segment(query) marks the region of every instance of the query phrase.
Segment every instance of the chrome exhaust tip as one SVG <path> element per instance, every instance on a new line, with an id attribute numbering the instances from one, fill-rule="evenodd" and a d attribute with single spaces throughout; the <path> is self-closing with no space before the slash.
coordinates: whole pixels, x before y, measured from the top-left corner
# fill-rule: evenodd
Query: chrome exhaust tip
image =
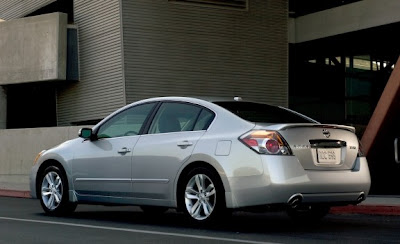
<path id="1" fill-rule="evenodd" d="M 366 196 L 364 192 L 361 192 L 356 201 L 356 204 L 358 204 L 365 200 L 366 198 Z"/>
<path id="2" fill-rule="evenodd" d="M 287 202 L 287 203 L 290 207 L 294 209 L 299 207 L 303 200 L 303 195 L 299 193 L 292 195 Z"/>

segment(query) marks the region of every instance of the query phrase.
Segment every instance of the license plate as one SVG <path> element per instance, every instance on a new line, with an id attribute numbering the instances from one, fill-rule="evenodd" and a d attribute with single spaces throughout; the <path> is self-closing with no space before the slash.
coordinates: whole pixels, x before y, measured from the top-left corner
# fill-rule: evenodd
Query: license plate
<path id="1" fill-rule="evenodd" d="M 340 162 L 340 156 L 341 158 L 340 152 L 341 152 L 340 148 L 318 148 L 317 151 L 318 163 L 323 164 L 339 164 Z"/>

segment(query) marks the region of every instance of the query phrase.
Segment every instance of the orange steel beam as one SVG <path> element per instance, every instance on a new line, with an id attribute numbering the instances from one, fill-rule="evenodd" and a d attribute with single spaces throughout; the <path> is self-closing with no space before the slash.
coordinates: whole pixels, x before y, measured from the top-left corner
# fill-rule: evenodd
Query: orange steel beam
<path id="1" fill-rule="evenodd" d="M 361 140 L 362 145 L 364 154 L 368 155 L 373 147 L 377 137 L 379 133 L 384 127 L 391 115 L 397 111 L 393 111 L 396 107 L 396 97 L 400 96 L 400 57 L 396 63 L 394 68 L 382 94 L 374 111 Z M 397 113 L 400 113 L 398 110 Z"/>

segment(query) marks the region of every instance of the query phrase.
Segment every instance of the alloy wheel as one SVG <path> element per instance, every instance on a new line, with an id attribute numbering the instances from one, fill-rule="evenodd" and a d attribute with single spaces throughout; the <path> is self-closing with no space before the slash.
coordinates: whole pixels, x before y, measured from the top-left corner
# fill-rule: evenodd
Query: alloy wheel
<path id="1" fill-rule="evenodd" d="M 203 220 L 208 218 L 212 213 L 216 205 L 216 189 L 213 182 L 207 175 L 203 174 L 195 174 L 188 182 L 185 191 L 185 203 L 186 209 L 191 216 L 193 218 L 197 220 Z"/>
<path id="2" fill-rule="evenodd" d="M 60 175 L 53 171 L 51 171 L 47 173 L 43 179 L 41 187 L 41 192 L 42 200 L 44 204 L 48 210 L 55 210 L 61 204 L 63 193 L 63 184 Z"/>

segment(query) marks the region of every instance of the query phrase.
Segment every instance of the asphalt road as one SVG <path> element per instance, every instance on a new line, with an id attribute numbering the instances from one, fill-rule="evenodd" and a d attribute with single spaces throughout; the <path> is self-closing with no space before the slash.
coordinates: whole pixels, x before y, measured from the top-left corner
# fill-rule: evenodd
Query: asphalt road
<path id="1" fill-rule="evenodd" d="M 80 205 L 73 215 L 66 217 L 48 217 L 43 212 L 37 199 L 28 199 L 0 197 L 0 243 L 156 243 L 262 243 L 327 243 L 331 242 L 350 243 L 388 243 L 395 242 L 400 243 L 400 216 L 380 216 L 349 214 L 343 215 L 328 215 L 321 223 L 314 225 L 294 224 L 284 213 L 267 213 L 259 214 L 238 212 L 234 214 L 226 223 L 208 227 L 200 227 L 188 225 L 182 215 L 170 209 L 166 214 L 151 217 L 143 213 L 136 207 L 112 207 Z"/>

